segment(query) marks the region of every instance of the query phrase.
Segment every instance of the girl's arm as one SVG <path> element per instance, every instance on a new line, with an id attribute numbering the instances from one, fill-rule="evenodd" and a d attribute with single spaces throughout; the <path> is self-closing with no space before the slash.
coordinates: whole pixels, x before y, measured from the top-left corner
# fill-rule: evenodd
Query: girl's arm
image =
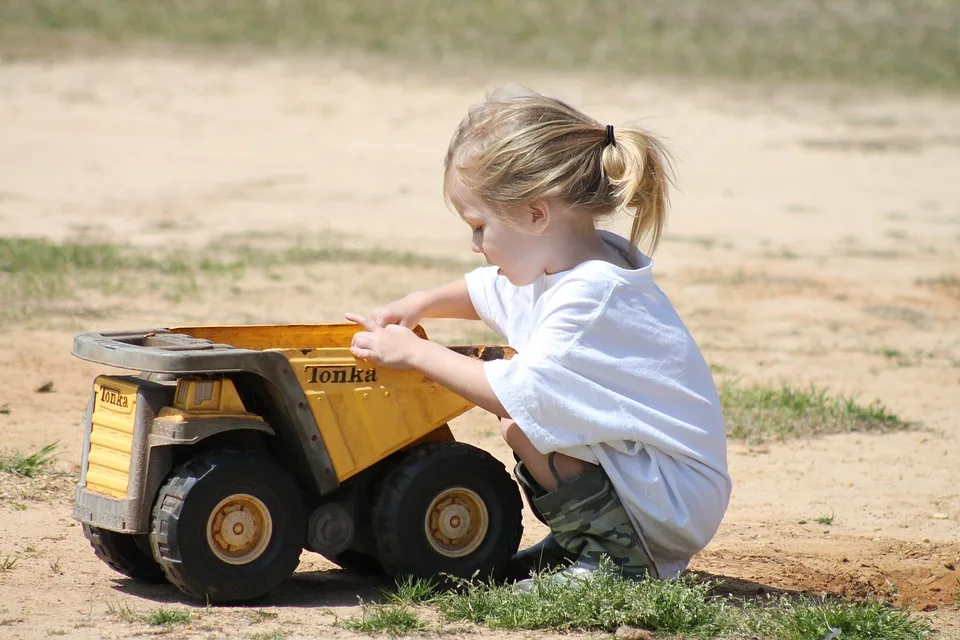
<path id="1" fill-rule="evenodd" d="M 362 326 L 366 330 L 355 335 L 351 347 L 351 352 L 355 357 L 387 368 L 414 369 L 475 404 L 500 417 L 509 417 L 487 380 L 484 370 L 483 362 L 457 353 L 439 344 L 419 338 L 409 329 L 395 324 L 383 326 L 369 318 L 355 314 L 347 314 L 347 319 Z"/>
<path id="2" fill-rule="evenodd" d="M 484 370 L 483 362 L 455 352 L 442 345 L 420 339 L 410 358 L 411 368 L 418 370 L 426 376 L 480 407 L 502 418 L 509 417 L 506 411 L 487 380 Z"/>
<path id="3" fill-rule="evenodd" d="M 413 328 L 424 318 L 480 319 L 470 298 L 465 277 L 432 289 L 416 291 L 401 299 L 379 308 L 372 313 L 372 319 L 380 325 L 399 324 L 408 328 Z"/>

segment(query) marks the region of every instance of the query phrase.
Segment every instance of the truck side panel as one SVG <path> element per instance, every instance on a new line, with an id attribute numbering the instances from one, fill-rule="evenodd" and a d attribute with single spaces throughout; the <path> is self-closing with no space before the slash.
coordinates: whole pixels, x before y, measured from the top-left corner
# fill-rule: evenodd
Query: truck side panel
<path id="1" fill-rule="evenodd" d="M 475 405 L 416 372 L 377 368 L 355 359 L 346 348 L 280 350 L 289 361 L 299 384 L 303 389 L 340 482 L 373 465 L 392 453 L 412 444 Z"/>

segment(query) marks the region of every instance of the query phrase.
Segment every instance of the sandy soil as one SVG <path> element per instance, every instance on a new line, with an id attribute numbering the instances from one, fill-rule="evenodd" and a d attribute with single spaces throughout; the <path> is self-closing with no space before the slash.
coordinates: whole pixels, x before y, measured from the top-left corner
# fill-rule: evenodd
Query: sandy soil
<path id="1" fill-rule="evenodd" d="M 600 119 L 620 124 L 635 118 L 665 136 L 676 154 L 679 181 L 668 235 L 657 256 L 657 275 L 713 364 L 726 376 L 749 380 L 813 382 L 868 402 L 876 398 L 919 428 L 889 435 L 849 434 L 754 447 L 731 441 L 729 448 L 735 491 L 726 520 L 714 542 L 693 561 L 692 569 L 729 579 L 730 587 L 747 593 L 787 591 L 887 596 L 911 607 L 948 637 L 960 634 L 960 425 L 960 297 L 956 288 L 923 283 L 960 273 L 960 102 L 948 99 L 857 93 L 810 87 L 765 88 L 522 74 L 435 78 L 359 63 L 329 60 L 195 60 L 135 58 L 11 65 L 0 68 L 0 235 L 39 235 L 59 240 L 80 236 L 139 246 L 199 248 L 230 234 L 340 234 L 352 243 L 469 259 L 467 229 L 443 207 L 439 192 L 441 160 L 448 137 L 464 109 L 489 83 L 509 78 L 564 97 Z M 78 423 L 97 366 L 70 357 L 71 336 L 78 331 L 196 323 L 337 321 L 346 310 L 363 310 L 409 289 L 449 278 L 440 269 L 330 264 L 282 269 L 270 279 L 252 271 L 236 282 L 201 282 L 201 295 L 174 302 L 144 292 L 119 298 L 103 291 L 49 305 L 37 317 L 0 327 L 1 451 L 31 451 L 59 439 L 58 475 L 31 481 L 0 475 L 0 559 L 18 557 L 16 566 L 0 573 L 0 637 L 116 638 L 160 633 L 144 623 L 127 623 L 107 610 L 125 605 L 144 613 L 181 600 L 173 588 L 138 586 L 97 561 L 69 512 L 82 435 Z M 276 619 L 241 609 L 196 609 L 198 621 L 168 633 L 172 637 L 242 637 L 279 628 L 291 638 L 352 636 L 332 622 L 356 611 L 357 598 L 374 598 L 376 585 L 347 575 L 307 552 L 294 579 L 262 604 Z M 458 436 L 509 460 L 490 418 L 475 410 L 453 425 Z M 441 341 L 476 336 L 477 328 L 441 322 L 426 326 Z M 525 541 L 536 541 L 544 529 L 528 516 Z M 476 635 L 476 629 L 447 625 L 448 636 Z M 836 514 L 832 526 L 815 524 L 819 514 Z M 54 382 L 53 393 L 34 393 L 46 379 Z"/>

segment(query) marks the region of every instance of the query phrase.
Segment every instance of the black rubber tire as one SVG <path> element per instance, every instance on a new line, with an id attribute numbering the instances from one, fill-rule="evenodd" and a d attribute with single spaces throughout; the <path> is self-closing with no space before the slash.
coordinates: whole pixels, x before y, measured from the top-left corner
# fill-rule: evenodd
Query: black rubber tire
<path id="1" fill-rule="evenodd" d="M 446 442 L 425 444 L 413 449 L 392 473 L 384 479 L 373 512 L 373 522 L 379 561 L 391 576 L 408 575 L 424 578 L 442 579 L 441 574 L 466 578 L 476 575 L 482 579 L 504 577 L 510 559 L 517 551 L 522 533 L 522 503 L 518 487 L 505 470 L 504 465 L 488 453 L 465 443 Z M 476 549 L 463 557 L 448 557 L 435 550 L 428 541 L 425 520 L 430 503 L 445 490 L 454 487 L 470 489 L 480 497 L 488 513 L 488 526 L 486 534 Z"/>
<path id="2" fill-rule="evenodd" d="M 215 603 L 228 603 L 248 601 L 264 596 L 292 575 L 298 564 L 306 533 L 306 522 L 299 488 L 289 475 L 268 456 L 248 451 L 214 451 L 197 456 L 174 470 L 160 489 L 154 508 L 150 541 L 154 556 L 169 581 L 189 596 Z M 245 565 L 228 564 L 216 556 L 207 542 L 206 529 L 210 515 L 219 502 L 228 496 L 241 493 L 255 496 L 265 505 L 273 524 L 271 539 L 260 556 Z"/>
<path id="3" fill-rule="evenodd" d="M 375 556 L 351 549 L 347 549 L 339 554 L 324 557 L 348 571 L 365 576 L 372 576 L 383 575 L 385 571 L 379 560 Z"/>
<path id="4" fill-rule="evenodd" d="M 84 523 L 82 527 L 84 535 L 90 543 L 98 557 L 113 569 L 122 574 L 137 580 L 157 584 L 166 582 L 166 577 L 161 567 L 145 549 L 149 549 L 149 543 L 147 534 L 129 534 L 116 532 Z"/>

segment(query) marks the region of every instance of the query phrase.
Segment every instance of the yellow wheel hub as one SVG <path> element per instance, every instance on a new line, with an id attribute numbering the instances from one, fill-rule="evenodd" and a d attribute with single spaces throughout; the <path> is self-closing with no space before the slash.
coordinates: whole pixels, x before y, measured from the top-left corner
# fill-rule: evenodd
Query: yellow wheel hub
<path id="1" fill-rule="evenodd" d="M 427 540 L 433 549 L 445 556 L 454 558 L 466 556 L 478 548 L 486 536 L 489 525 L 488 511 L 483 501 L 477 493 L 464 487 L 453 487 L 442 492 L 433 500 L 427 510 L 424 523 Z"/>
<path id="2" fill-rule="evenodd" d="M 234 494 L 220 501 L 212 511 L 207 524 L 207 542 L 212 552 L 223 562 L 233 565 L 242 565 L 251 563 L 261 556 L 267 547 L 272 536 L 273 523 L 268 509 L 262 501 L 250 494 Z"/>

